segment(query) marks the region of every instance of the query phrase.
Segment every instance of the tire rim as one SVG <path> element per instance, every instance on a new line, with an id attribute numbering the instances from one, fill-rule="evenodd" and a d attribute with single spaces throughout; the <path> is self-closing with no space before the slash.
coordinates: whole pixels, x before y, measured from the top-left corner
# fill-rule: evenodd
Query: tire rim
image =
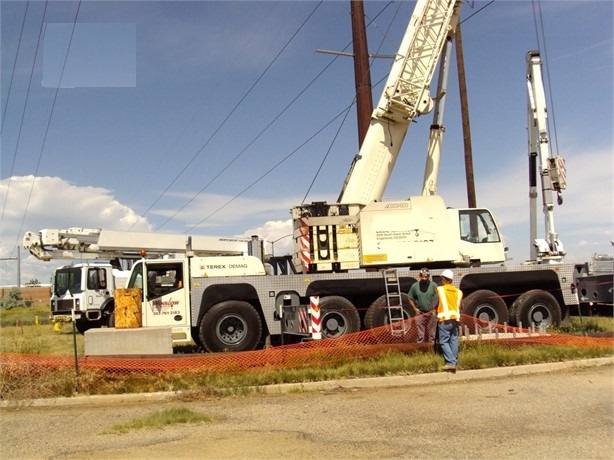
<path id="1" fill-rule="evenodd" d="M 552 322 L 552 315 L 547 305 L 543 303 L 536 303 L 529 308 L 527 312 L 530 327 L 533 323 L 535 326 L 542 327 L 548 327 Z"/>
<path id="2" fill-rule="evenodd" d="M 248 329 L 247 324 L 243 318 L 237 315 L 231 314 L 224 315 L 217 323 L 216 330 L 218 339 L 227 345 L 235 345 L 241 342 L 244 338 Z"/>
<path id="3" fill-rule="evenodd" d="M 497 312 L 492 305 L 486 303 L 484 304 L 480 304 L 475 310 L 474 316 L 480 320 L 486 322 L 490 322 L 499 323 L 499 316 Z"/>
<path id="4" fill-rule="evenodd" d="M 327 312 L 322 318 L 322 333 L 324 337 L 330 338 L 334 338 L 339 337 L 347 333 L 347 322 L 345 317 L 341 314 L 337 312 Z"/>
<path id="5" fill-rule="evenodd" d="M 401 322 L 405 322 L 410 319 L 411 319 L 411 315 L 407 312 L 405 308 L 402 308 L 402 318 L 395 317 L 391 318 L 393 323 Z M 390 313 L 389 311 L 386 315 L 385 320 L 385 325 L 390 325 L 391 322 Z M 398 307 L 393 307 L 396 308 Z"/>

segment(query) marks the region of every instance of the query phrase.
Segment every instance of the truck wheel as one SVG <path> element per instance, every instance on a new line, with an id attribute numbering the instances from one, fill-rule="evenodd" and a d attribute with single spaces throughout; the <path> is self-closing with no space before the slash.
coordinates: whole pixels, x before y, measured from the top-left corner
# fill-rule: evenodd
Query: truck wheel
<path id="1" fill-rule="evenodd" d="M 502 298 L 495 292 L 488 290 L 478 290 L 468 295 L 462 302 L 461 313 L 475 317 L 483 321 L 499 324 L 503 324 L 509 322 L 509 315 L 507 307 Z"/>
<path id="2" fill-rule="evenodd" d="M 80 334 L 84 334 L 87 330 L 100 327 L 100 322 L 98 321 L 91 321 L 83 319 L 79 319 L 75 320 L 75 325 L 76 329 Z"/>
<path id="3" fill-rule="evenodd" d="M 371 304 L 366 313 L 364 318 L 365 328 L 369 329 L 379 327 L 390 324 L 390 317 L 387 302 L 386 295 L 383 295 L 378 298 Z M 401 294 L 402 312 L 403 316 L 402 320 L 404 321 L 413 317 L 414 313 L 410 307 L 407 294 Z M 393 318 L 397 321 L 401 320 L 401 318 Z"/>
<path id="4" fill-rule="evenodd" d="M 320 299 L 321 326 L 322 338 L 335 338 L 360 331 L 360 318 L 356 309 L 352 303 L 343 297 L 337 296 L 330 296 Z"/>
<path id="5" fill-rule="evenodd" d="M 246 301 L 223 301 L 215 305 L 207 311 L 201 320 L 199 328 L 199 337 L 204 346 L 209 352 L 235 351 L 246 351 L 253 350 L 258 346 L 262 332 L 262 324 L 260 316 L 254 307 Z"/>
<path id="6" fill-rule="evenodd" d="M 534 325 L 539 328 L 540 327 L 559 326 L 561 321 L 561 311 L 560 306 L 555 297 L 546 291 L 536 289 L 525 292 L 514 301 L 512 308 L 515 312 L 515 318 L 518 324 L 522 324 L 522 326 L 528 328 Z"/>
<path id="7" fill-rule="evenodd" d="M 107 327 L 110 328 L 115 328 L 115 318 L 114 311 L 112 311 L 109 315 L 107 319 Z"/>

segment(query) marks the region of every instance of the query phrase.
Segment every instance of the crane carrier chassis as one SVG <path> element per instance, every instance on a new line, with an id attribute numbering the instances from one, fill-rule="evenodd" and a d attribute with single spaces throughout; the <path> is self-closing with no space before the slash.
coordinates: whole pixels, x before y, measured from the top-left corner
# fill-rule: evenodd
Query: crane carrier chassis
<path id="1" fill-rule="evenodd" d="M 319 301 L 322 338 L 334 338 L 361 330 L 385 325 L 390 323 L 384 280 L 381 272 L 348 272 L 344 273 L 230 277 L 222 279 L 193 277 L 191 281 L 191 331 L 195 340 L 210 351 L 253 349 L 262 346 L 267 335 L 274 345 L 287 334 L 295 337 L 308 336 L 300 322 L 284 314 L 284 310 L 309 305 L 311 296 L 319 296 Z M 507 323 L 538 327 L 557 326 L 568 321 L 571 308 L 579 306 L 574 283 L 574 276 L 583 266 L 571 264 L 552 265 L 533 265 L 510 267 L 485 267 L 454 269 L 455 283 L 465 293 L 462 312 L 486 321 L 502 324 Z M 419 271 L 396 269 L 401 292 L 407 292 L 412 284 L 418 280 Z M 414 316 L 405 294 L 402 294 L 403 319 Z M 433 281 L 439 281 L 439 270 L 431 270 Z"/>

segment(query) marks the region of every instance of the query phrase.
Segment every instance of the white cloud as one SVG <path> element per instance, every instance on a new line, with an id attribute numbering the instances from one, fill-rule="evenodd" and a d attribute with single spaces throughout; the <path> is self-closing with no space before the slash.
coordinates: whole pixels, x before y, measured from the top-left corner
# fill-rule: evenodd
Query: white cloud
<path id="1" fill-rule="evenodd" d="M 58 177 L 44 177 L 22 176 L 0 180 L 0 196 L 6 200 L 4 207 L 5 211 L 0 229 L 2 237 L 0 244 L 0 252 L 5 257 L 16 257 L 17 246 L 21 246 L 23 236 L 26 231 L 37 232 L 44 228 L 54 228 L 63 229 L 72 227 L 93 228 L 104 228 L 116 230 L 124 230 L 134 225 L 133 231 L 150 231 L 150 226 L 146 219 L 141 219 L 135 211 L 117 201 L 110 190 L 98 187 L 78 187 Z M 47 263 L 39 261 L 30 255 L 25 256 L 21 248 L 21 278 L 22 284 L 35 277 L 42 282 L 49 280 L 53 267 L 65 262 L 58 261 Z M 16 262 L 5 263 L 0 274 L 0 284 L 13 284 L 16 279 Z"/>

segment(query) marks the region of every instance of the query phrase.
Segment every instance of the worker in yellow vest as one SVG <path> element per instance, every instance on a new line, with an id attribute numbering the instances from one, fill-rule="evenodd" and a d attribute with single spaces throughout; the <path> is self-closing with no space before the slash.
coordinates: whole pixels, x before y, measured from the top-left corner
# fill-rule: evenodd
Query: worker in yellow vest
<path id="1" fill-rule="evenodd" d="M 461 315 L 461 304 L 463 295 L 462 291 L 452 285 L 453 277 L 453 272 L 447 268 L 441 275 L 441 281 L 442 285 L 437 287 L 438 302 L 437 311 L 439 343 L 442 351 L 445 364 L 440 370 L 455 373 L 458 360 L 458 334 Z"/>

